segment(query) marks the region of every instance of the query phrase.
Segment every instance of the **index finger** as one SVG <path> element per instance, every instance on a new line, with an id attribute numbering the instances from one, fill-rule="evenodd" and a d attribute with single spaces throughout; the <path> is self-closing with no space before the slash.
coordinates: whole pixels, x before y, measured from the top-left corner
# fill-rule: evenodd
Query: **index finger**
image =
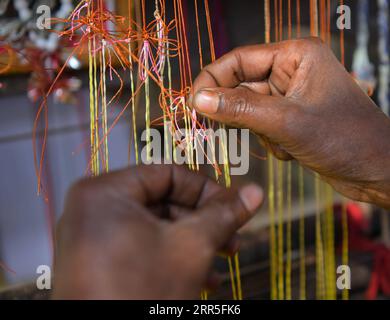
<path id="1" fill-rule="evenodd" d="M 233 88 L 243 82 L 247 82 L 262 81 L 266 79 L 271 71 L 275 56 L 279 48 L 279 44 L 267 44 L 263 45 L 256 45 L 241 47 L 233 50 L 211 64 L 204 68 L 196 79 L 193 86 L 193 92 L 195 93 L 203 88 L 209 88 L 220 87 Z"/>
<path id="2" fill-rule="evenodd" d="M 183 166 L 173 165 L 140 165 L 102 175 L 98 177 L 86 180 L 92 182 L 99 190 L 99 186 L 107 190 L 108 187 L 115 196 L 121 199 L 131 198 L 144 205 L 151 205 L 163 201 L 181 206 L 191 207 L 195 207 L 205 198 L 219 191 L 223 188 L 210 178 L 201 174 L 189 170 Z"/>

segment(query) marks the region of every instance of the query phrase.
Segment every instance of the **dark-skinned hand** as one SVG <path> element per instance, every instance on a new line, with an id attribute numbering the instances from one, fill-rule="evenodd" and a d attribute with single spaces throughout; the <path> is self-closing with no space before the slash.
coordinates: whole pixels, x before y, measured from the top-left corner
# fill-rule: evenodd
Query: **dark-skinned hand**
<path id="1" fill-rule="evenodd" d="M 133 167 L 120 171 L 82 180 L 74 185 L 68 193 L 64 213 L 59 224 L 57 253 L 55 265 L 54 299 L 197 299 L 210 278 L 213 261 L 217 251 L 233 251 L 236 246 L 234 239 L 236 231 L 252 217 L 262 201 L 263 196 L 260 188 L 255 185 L 247 185 L 237 191 L 225 189 L 211 179 L 182 167 L 163 165 Z"/>
<path id="2" fill-rule="evenodd" d="M 317 38 L 288 41 L 273 44 L 251 46 L 235 49 L 210 65 L 204 68 L 194 83 L 194 95 L 191 99 L 191 103 L 196 110 L 208 117 L 236 127 L 249 128 L 260 137 L 264 146 L 278 158 L 283 160 L 296 159 L 304 166 L 316 172 L 339 192 L 355 200 L 370 202 L 390 209 L 390 120 L 372 101 L 362 90 L 333 54 L 329 47 Z"/>

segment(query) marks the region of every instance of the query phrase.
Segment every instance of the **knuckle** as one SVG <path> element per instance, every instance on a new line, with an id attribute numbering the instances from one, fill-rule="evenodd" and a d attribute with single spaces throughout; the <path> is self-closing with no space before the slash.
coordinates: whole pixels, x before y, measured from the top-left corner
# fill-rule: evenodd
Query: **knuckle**
<path id="1" fill-rule="evenodd" d="M 312 37 L 302 40 L 305 41 L 307 46 L 314 48 L 322 48 L 325 44 L 321 38 L 317 37 Z"/>
<path id="2" fill-rule="evenodd" d="M 314 54 L 312 53 L 321 54 L 323 51 L 328 49 L 328 47 L 323 41 L 323 40 L 317 37 L 310 37 L 306 38 L 297 40 L 294 40 L 293 45 L 293 51 L 309 54 Z"/>
<path id="3" fill-rule="evenodd" d="M 241 54 L 244 48 L 245 47 L 238 47 L 234 48 L 231 52 L 231 56 L 234 57 L 234 58 L 239 64 L 240 60 Z"/>
<path id="4" fill-rule="evenodd" d="M 210 65 L 206 65 L 201 71 L 199 75 L 199 77 L 209 76 L 213 77 L 212 66 L 212 64 L 208 64 Z"/>
<path id="5" fill-rule="evenodd" d="M 234 56 L 238 54 L 242 49 L 242 47 L 236 47 L 232 50 L 231 51 L 232 55 L 234 55 Z"/>
<path id="6" fill-rule="evenodd" d="M 245 47 L 241 46 L 240 47 L 236 47 L 232 49 L 229 53 L 224 54 L 221 58 L 221 60 L 225 60 L 229 59 L 233 57 L 236 58 L 240 55 L 242 51 Z"/>

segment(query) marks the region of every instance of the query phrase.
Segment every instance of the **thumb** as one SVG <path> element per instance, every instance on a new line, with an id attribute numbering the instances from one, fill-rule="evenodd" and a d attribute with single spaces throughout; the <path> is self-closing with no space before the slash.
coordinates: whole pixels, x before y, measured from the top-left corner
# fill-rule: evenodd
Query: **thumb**
<path id="1" fill-rule="evenodd" d="M 236 127 L 247 128 L 258 134 L 274 137 L 283 132 L 284 120 L 286 113 L 288 110 L 289 101 L 282 97 L 275 97 L 268 95 L 259 94 L 244 86 L 239 86 L 235 88 L 222 88 L 202 89 L 195 93 L 191 103 L 194 108 L 202 114 L 214 120 Z"/>
<path id="2" fill-rule="evenodd" d="M 237 230 L 252 218 L 263 201 L 263 192 L 261 188 L 253 183 L 243 187 L 237 192 L 230 190 L 224 190 L 210 199 L 203 207 L 198 210 L 198 214 L 193 217 L 192 225 L 195 230 L 197 235 L 205 240 L 209 243 L 214 251 L 221 249 L 233 236 Z"/>

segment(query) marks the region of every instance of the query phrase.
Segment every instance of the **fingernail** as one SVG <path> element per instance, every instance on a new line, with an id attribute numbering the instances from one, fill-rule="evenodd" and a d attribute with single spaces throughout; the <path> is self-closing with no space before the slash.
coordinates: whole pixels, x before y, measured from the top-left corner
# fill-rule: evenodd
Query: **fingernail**
<path id="1" fill-rule="evenodd" d="M 220 97 L 219 93 L 211 90 L 205 89 L 198 91 L 195 95 L 193 99 L 193 105 L 199 112 L 207 114 L 215 114 L 218 110 Z"/>
<path id="2" fill-rule="evenodd" d="M 263 200 L 263 191 L 258 185 L 254 184 L 250 184 L 248 185 L 243 187 L 239 192 L 240 197 L 245 207 L 249 212 L 253 212 L 254 211 L 259 207 Z"/>

